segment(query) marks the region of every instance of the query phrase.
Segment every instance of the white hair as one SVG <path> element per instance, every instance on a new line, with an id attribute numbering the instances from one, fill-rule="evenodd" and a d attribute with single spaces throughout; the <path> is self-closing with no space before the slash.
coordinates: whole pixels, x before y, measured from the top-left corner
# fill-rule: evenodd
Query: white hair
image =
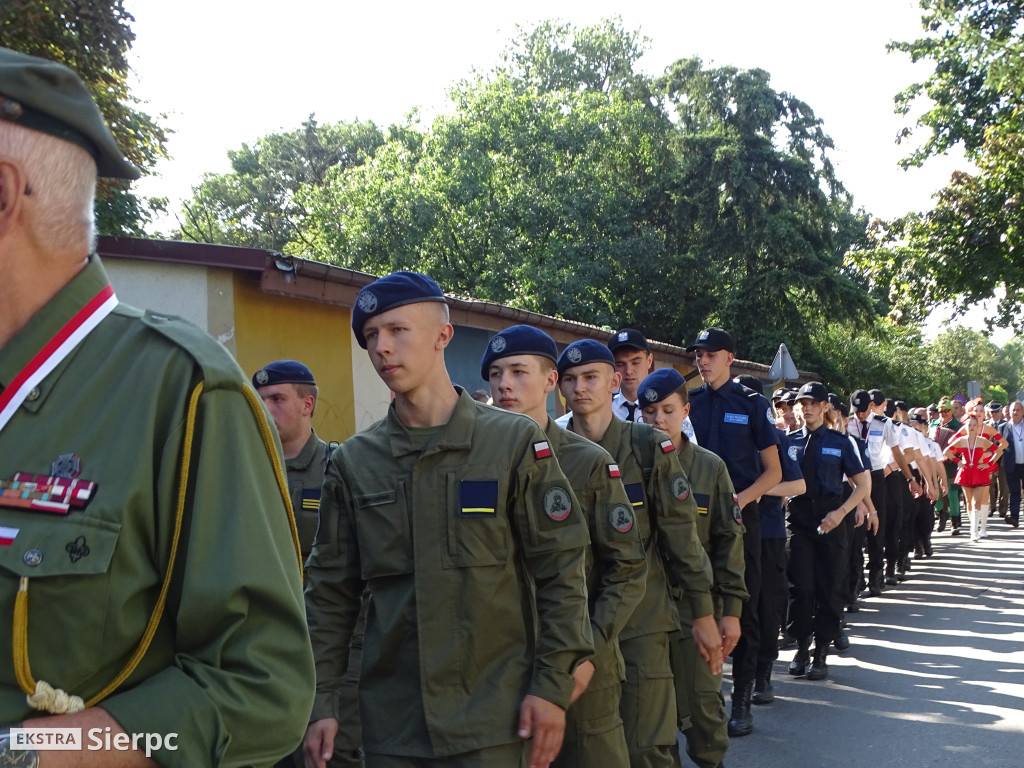
<path id="1" fill-rule="evenodd" d="M 0 120 L 0 160 L 14 161 L 21 166 L 32 203 L 28 208 L 27 223 L 34 237 L 47 249 L 90 252 L 94 244 L 94 222 L 93 211 L 97 174 L 96 162 L 84 149 L 61 139 Z"/>

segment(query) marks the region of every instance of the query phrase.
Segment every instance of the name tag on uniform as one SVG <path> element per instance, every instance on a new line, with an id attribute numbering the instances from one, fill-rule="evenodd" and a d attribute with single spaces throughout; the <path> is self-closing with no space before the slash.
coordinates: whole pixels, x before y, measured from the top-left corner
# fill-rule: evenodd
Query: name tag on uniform
<path id="1" fill-rule="evenodd" d="M 498 494 L 498 481 L 472 481 L 464 480 L 460 482 L 459 495 L 459 516 L 464 517 L 493 517 L 496 513 Z"/>
<path id="2" fill-rule="evenodd" d="M 724 422 L 731 424 L 740 424 L 745 425 L 749 423 L 749 419 L 746 414 L 726 413 L 724 415 Z"/>
<path id="3" fill-rule="evenodd" d="M 392 490 L 357 497 L 356 502 L 359 507 L 367 507 L 395 503 L 396 499 L 396 492 Z"/>
<path id="4" fill-rule="evenodd" d="M 835 448 L 826 448 L 822 448 L 822 454 L 831 456 L 840 457 L 842 456 L 842 450 Z"/>
<path id="5" fill-rule="evenodd" d="M 873 429 L 868 432 L 869 438 L 881 438 L 883 435 L 883 431 L 879 429 L 877 430 Z"/>

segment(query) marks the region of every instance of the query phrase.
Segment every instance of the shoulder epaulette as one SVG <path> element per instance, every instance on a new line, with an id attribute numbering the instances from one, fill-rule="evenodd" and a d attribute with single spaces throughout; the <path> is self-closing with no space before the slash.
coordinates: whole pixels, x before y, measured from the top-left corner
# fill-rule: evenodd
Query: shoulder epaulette
<path id="1" fill-rule="evenodd" d="M 142 323 L 169 340 L 192 358 L 202 371 L 202 376 L 206 390 L 222 388 L 241 389 L 247 379 L 238 364 L 227 350 L 208 334 L 189 322 L 179 317 L 150 311 L 145 311 L 140 319 Z"/>

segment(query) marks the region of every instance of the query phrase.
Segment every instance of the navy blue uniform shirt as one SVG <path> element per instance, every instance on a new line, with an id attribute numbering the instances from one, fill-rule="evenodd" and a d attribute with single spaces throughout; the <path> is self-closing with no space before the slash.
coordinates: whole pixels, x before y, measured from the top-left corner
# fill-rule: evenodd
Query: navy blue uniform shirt
<path id="1" fill-rule="evenodd" d="M 761 524 L 761 539 L 787 539 L 786 522 L 782 497 L 769 495 L 761 496 L 759 505 Z M 803 479 L 803 474 L 801 466 L 797 459 L 798 449 L 791 444 L 789 436 L 781 430 L 776 429 L 778 440 L 783 483 Z"/>
<path id="2" fill-rule="evenodd" d="M 689 392 L 691 407 L 690 417 L 699 445 L 718 455 L 725 463 L 737 493 L 749 488 L 764 471 L 759 451 L 776 445 L 775 427 L 770 405 L 765 397 L 729 379 L 717 391 L 706 384 Z"/>
<path id="3" fill-rule="evenodd" d="M 814 433 L 817 445 L 816 472 L 820 497 L 840 497 L 843 491 L 843 476 L 852 477 L 865 471 L 859 450 L 855 449 L 848 436 L 840 432 L 821 426 Z M 797 461 L 805 468 L 804 453 L 811 434 L 806 426 L 791 436 L 791 445 L 796 449 Z M 808 478 L 808 492 L 812 485 Z"/>

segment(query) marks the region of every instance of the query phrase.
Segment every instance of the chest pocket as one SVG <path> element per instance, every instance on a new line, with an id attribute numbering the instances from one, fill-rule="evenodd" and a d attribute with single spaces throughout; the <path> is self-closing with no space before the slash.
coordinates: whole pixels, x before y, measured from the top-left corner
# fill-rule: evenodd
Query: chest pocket
<path id="1" fill-rule="evenodd" d="M 448 500 L 445 531 L 446 536 L 445 545 L 442 549 L 442 564 L 444 568 L 478 567 L 505 564 L 509 553 L 509 522 L 506 507 L 506 490 L 498 479 L 488 479 L 489 472 L 481 467 L 476 472 L 472 466 L 447 473 L 446 484 Z"/>
<path id="2" fill-rule="evenodd" d="M 108 619 L 123 607 L 125 595 L 119 593 L 109 574 L 121 527 L 118 523 L 83 517 L 72 512 L 66 519 L 39 513 L 4 515 L 0 518 L 0 526 L 17 531 L 10 545 L 0 546 L 0 574 L 5 577 L 29 577 L 29 604 L 28 651 L 37 680 L 53 676 L 55 684 L 73 691 L 95 671 L 96 659 L 103 658 L 102 645 Z M 63 669 L 89 671 L 78 680 L 61 677 Z M 9 621 L 11 616 L 2 616 L 0 621 Z"/>
<path id="3" fill-rule="evenodd" d="M 399 479 L 394 490 L 382 490 L 355 496 L 356 516 L 356 533 L 359 547 L 360 567 L 361 575 L 364 580 L 413 573 L 413 556 L 410 513 L 405 482 Z"/>

